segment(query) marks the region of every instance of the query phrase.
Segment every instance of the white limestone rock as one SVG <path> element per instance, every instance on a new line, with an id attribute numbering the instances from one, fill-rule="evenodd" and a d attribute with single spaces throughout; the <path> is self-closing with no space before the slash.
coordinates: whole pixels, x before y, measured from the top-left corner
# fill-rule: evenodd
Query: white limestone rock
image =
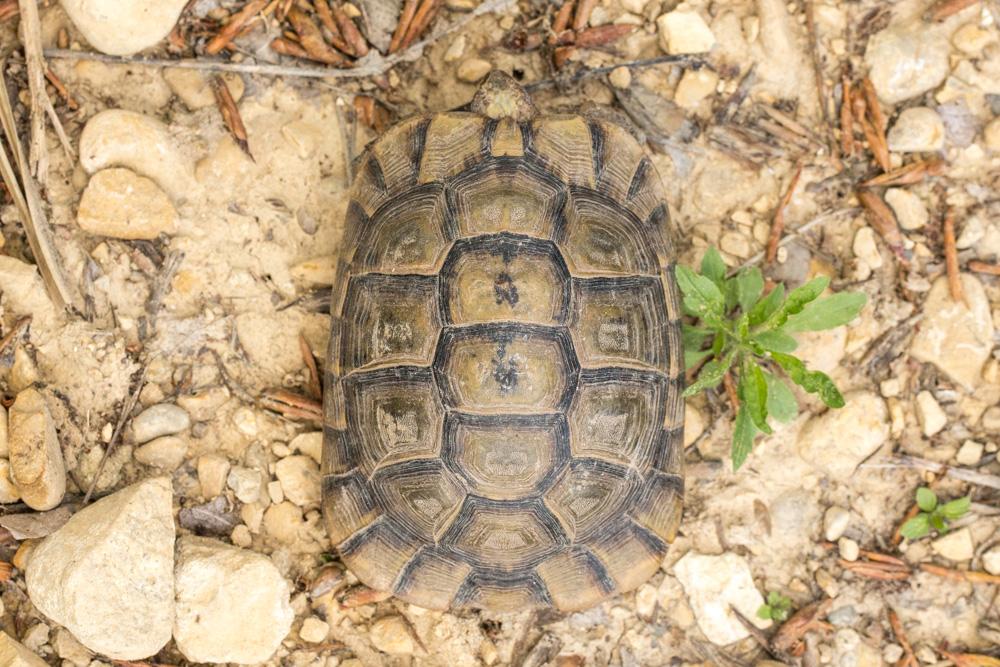
<path id="1" fill-rule="evenodd" d="M 799 456 L 820 471 L 834 479 L 845 480 L 853 474 L 858 465 L 885 443 L 889 437 L 888 409 L 884 400 L 874 392 L 858 391 L 845 395 L 845 407 L 838 409 L 831 409 L 821 415 L 812 417 L 804 426 L 798 436 L 797 448 Z"/>
<path id="2" fill-rule="evenodd" d="M 153 46 L 166 37 L 174 27 L 188 0 L 62 0 L 62 6 L 74 24 L 93 47 L 104 53 L 112 55 L 129 55 Z"/>
<path id="3" fill-rule="evenodd" d="M 166 194 L 151 180 L 124 168 L 110 168 L 98 172 L 90 180 L 81 198 L 77 213 L 77 222 L 82 229 L 89 234 L 127 240 L 153 240 L 160 235 L 174 232 L 177 224 L 177 213 Z"/>
<path id="4" fill-rule="evenodd" d="M 732 553 L 715 556 L 689 552 L 674 565 L 674 573 L 684 588 L 700 628 L 709 641 L 722 647 L 750 636 L 746 628 L 730 607 L 737 610 L 759 628 L 765 629 L 771 626 L 771 621 L 758 618 L 757 612 L 765 600 L 755 586 L 748 563 L 744 558 Z"/>

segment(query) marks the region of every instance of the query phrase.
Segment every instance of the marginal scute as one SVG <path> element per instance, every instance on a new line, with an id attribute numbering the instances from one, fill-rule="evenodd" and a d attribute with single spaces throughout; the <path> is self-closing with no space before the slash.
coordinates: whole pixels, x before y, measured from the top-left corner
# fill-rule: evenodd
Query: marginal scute
<path id="1" fill-rule="evenodd" d="M 387 513 L 398 526 L 428 542 L 435 542 L 448 526 L 465 495 L 465 490 L 450 472 L 446 470 L 438 458 L 396 464 L 378 469 L 372 479 L 372 486 L 381 506 L 387 508 Z"/>
<path id="2" fill-rule="evenodd" d="M 333 545 L 339 545 L 349 538 L 370 525 L 378 518 L 379 514 L 366 483 L 362 476 L 357 471 L 345 474 L 329 475 L 323 479 L 323 505 L 327 528 Z"/>
<path id="3" fill-rule="evenodd" d="M 420 165 L 419 183 L 440 182 L 466 169 L 480 159 L 483 153 L 483 129 L 486 121 L 480 115 L 458 112 L 437 114 L 431 122 L 426 135 L 426 141 Z"/>
<path id="4" fill-rule="evenodd" d="M 617 523 L 617 530 L 612 533 L 601 535 L 586 545 L 603 564 L 610 577 L 614 580 L 617 590 L 623 591 L 632 590 L 650 578 L 659 568 L 666 551 L 664 542 L 644 528 L 632 522 Z"/>
<path id="5" fill-rule="evenodd" d="M 440 327 L 437 298 L 437 279 L 433 277 L 415 276 L 386 276 L 379 273 L 355 277 L 351 280 L 343 317 L 347 330 L 346 338 L 343 342 L 343 372 L 348 373 L 356 369 L 391 364 L 428 366 L 431 362 Z"/>
<path id="6" fill-rule="evenodd" d="M 370 150 L 378 163 L 382 181 L 387 192 L 397 195 L 416 183 L 419 168 L 429 121 L 426 117 L 416 117 L 400 123 L 391 128 L 377 141 L 372 144 Z"/>
<path id="7" fill-rule="evenodd" d="M 557 607 L 568 612 L 586 609 L 597 604 L 614 591 L 614 582 L 610 580 L 603 566 L 595 556 L 585 549 L 574 548 L 553 555 L 538 565 L 536 570 Z"/>
<path id="8" fill-rule="evenodd" d="M 347 542 L 339 546 L 341 558 L 354 574 L 368 586 L 378 591 L 391 591 L 395 588 L 397 578 L 417 552 L 424 545 L 415 537 L 405 533 L 383 516 L 366 529 L 355 535 Z"/>
<path id="9" fill-rule="evenodd" d="M 661 539 L 668 542 L 673 540 L 681 518 L 681 501 L 683 494 L 683 481 L 679 475 L 654 472 L 647 480 L 637 499 L 632 515 L 636 522 L 653 532 Z"/>
<path id="10" fill-rule="evenodd" d="M 573 115 L 549 116 L 537 119 L 532 123 L 532 152 L 554 173 L 562 180 L 572 186 L 580 186 L 593 189 L 595 182 L 595 172 L 591 133 L 587 123 L 582 117 Z"/>
<path id="11" fill-rule="evenodd" d="M 552 601 L 539 578 L 533 574 L 514 576 L 505 573 L 499 576 L 474 572 L 468 578 L 456 596 L 454 606 L 460 609 L 489 609 L 499 613 L 518 612 L 528 609 L 552 605 Z"/>
<path id="12" fill-rule="evenodd" d="M 446 610 L 473 569 L 469 564 L 440 548 L 426 546 L 417 553 L 400 578 L 394 594 L 405 600 L 413 600 L 415 604 L 426 608 Z"/>

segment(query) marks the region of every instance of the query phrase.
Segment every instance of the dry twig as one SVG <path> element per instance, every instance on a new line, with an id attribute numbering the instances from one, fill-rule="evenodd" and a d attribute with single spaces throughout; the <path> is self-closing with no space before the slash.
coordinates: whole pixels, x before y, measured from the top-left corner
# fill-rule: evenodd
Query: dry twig
<path id="1" fill-rule="evenodd" d="M 924 470 L 940 474 L 950 478 L 1000 491 L 1000 476 L 990 474 L 967 468 L 950 466 L 934 461 L 912 456 L 898 455 L 875 462 L 861 464 L 863 468 L 882 469 L 894 469 L 898 468 Z"/>
<path id="2" fill-rule="evenodd" d="M 120 413 L 111 437 L 105 449 L 96 472 L 93 477 L 81 504 L 87 505 L 91 498 L 111 454 L 115 449 L 121 437 L 122 430 L 129 419 L 138 399 L 145 382 L 145 378 L 148 366 L 144 365 L 139 375 L 133 383 L 133 389 L 127 397 Z"/>
<path id="3" fill-rule="evenodd" d="M 579 0 L 576 7 L 576 11 L 573 18 L 572 29 L 578 32 L 586 27 L 589 21 L 594 8 L 597 4 L 597 0 Z"/>
<path id="4" fill-rule="evenodd" d="M 26 331 L 32 320 L 31 314 L 19 319 L 10 330 L 0 341 L 0 357 L 6 354 L 9 347 L 12 347 L 15 342 L 19 341 Z"/>
<path id="5" fill-rule="evenodd" d="M 784 230 L 784 211 L 790 202 L 801 175 L 804 165 L 800 162 L 793 176 L 785 193 L 780 201 L 772 222 L 767 244 L 765 258 L 765 263 L 770 263 L 774 262 L 782 235 Z"/>
<path id="6" fill-rule="evenodd" d="M 403 40 L 415 15 L 418 3 L 418 0 L 405 0 L 397 26 L 392 36 L 388 52 L 390 54 L 394 54 L 401 48 Z"/>
<path id="7" fill-rule="evenodd" d="M 323 423 L 322 405 L 316 401 L 282 389 L 274 389 L 264 392 L 259 401 L 261 407 L 278 413 L 291 420 L 311 422 L 317 424 Z"/>
<path id="8" fill-rule="evenodd" d="M 234 14 L 222 29 L 205 47 L 205 52 L 210 55 L 216 55 L 228 46 L 242 31 L 245 25 L 264 9 L 269 0 L 251 0 L 238 12 Z"/>
<path id="9" fill-rule="evenodd" d="M 364 57 L 369 51 L 368 44 L 355 24 L 344 12 L 339 6 L 333 6 L 332 11 L 333 15 L 340 33 L 348 45 L 350 55 L 357 57 Z M 326 3 L 326 0 L 317 0 L 317 5 Z"/>
<path id="10" fill-rule="evenodd" d="M 827 631 L 831 629 L 831 625 L 822 620 L 828 612 L 832 604 L 832 599 L 828 598 L 810 604 L 800 609 L 780 627 L 771 640 L 771 648 L 776 653 L 796 657 L 801 656 L 805 650 L 805 643 L 804 639 L 807 632 L 814 630 Z"/>
<path id="11" fill-rule="evenodd" d="M 978 571 L 957 570 L 926 563 L 922 563 L 919 568 L 923 571 L 933 575 L 957 581 L 973 583 L 1000 584 L 1000 576 Z"/>
<path id="12" fill-rule="evenodd" d="M 416 12 L 404 36 L 400 46 L 401 49 L 406 49 L 426 30 L 441 4 L 441 0 L 423 0 Z"/>
<path id="13" fill-rule="evenodd" d="M 845 72 L 842 78 L 842 98 L 840 111 L 841 149 L 845 156 L 853 155 L 855 146 L 853 132 L 852 95 L 852 90 L 850 81 Z"/>
<path id="14" fill-rule="evenodd" d="M 308 372 L 307 390 L 311 397 L 318 400 L 322 398 L 322 386 L 319 373 L 316 362 L 311 349 L 304 336 L 300 332 L 298 341 L 299 341 L 300 352 L 302 356 Z"/>
<path id="15" fill-rule="evenodd" d="M 880 175 L 862 183 L 863 187 L 886 186 L 898 186 L 918 183 L 927 177 L 941 175 L 944 171 L 945 163 L 937 157 L 929 160 L 921 160 Z"/>
<path id="16" fill-rule="evenodd" d="M 973 260 L 968 262 L 967 266 L 970 271 L 992 275 L 1000 276 L 1000 264 L 992 264 L 976 260 Z"/>
<path id="17" fill-rule="evenodd" d="M 878 232 L 903 264 L 908 263 L 903 246 L 903 238 L 894 215 L 892 211 L 879 195 L 869 189 L 859 189 L 856 194 L 859 200 L 868 213 L 869 224 Z"/>
<path id="18" fill-rule="evenodd" d="M 342 67 L 350 67 L 350 61 L 326 42 L 319 27 L 314 21 L 312 17 L 296 7 L 292 7 L 288 12 L 287 17 L 299 38 L 301 46 L 312 60 Z"/>
<path id="19" fill-rule="evenodd" d="M 989 655 L 965 653 L 956 653 L 947 651 L 943 649 L 939 651 L 944 658 L 954 663 L 955 667 L 1000 667 L 1000 659 Z"/>
<path id="20" fill-rule="evenodd" d="M 953 211 L 949 208 L 945 215 L 943 223 L 943 240 L 949 289 L 953 300 L 967 304 L 965 299 L 958 261 L 954 224 Z"/>
<path id="21" fill-rule="evenodd" d="M 904 652 L 903 656 L 895 665 L 895 667 L 918 667 L 919 664 L 916 658 L 911 645 L 905 633 L 903 625 L 896 612 L 890 606 L 887 610 L 888 619 L 893 632 Z"/>

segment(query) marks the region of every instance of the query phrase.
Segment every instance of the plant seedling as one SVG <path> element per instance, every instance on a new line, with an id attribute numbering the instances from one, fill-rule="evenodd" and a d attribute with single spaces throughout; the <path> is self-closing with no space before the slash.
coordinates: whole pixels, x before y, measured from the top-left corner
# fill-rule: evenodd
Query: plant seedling
<path id="1" fill-rule="evenodd" d="M 828 407 L 839 408 L 844 405 L 843 397 L 830 378 L 820 371 L 808 370 L 804 362 L 792 354 L 798 345 L 793 333 L 831 329 L 847 323 L 857 316 L 868 297 L 862 292 L 843 292 L 819 298 L 830 282 L 826 276 L 816 277 L 786 294 L 783 284 L 778 284 L 765 294 L 763 274 L 758 267 L 748 267 L 727 278 L 727 268 L 714 246 L 705 253 L 698 273 L 685 266 L 676 266 L 677 283 L 682 293 L 684 312 L 697 319 L 697 324 L 683 326 L 685 365 L 689 369 L 702 364 L 696 379 L 683 393 L 687 397 L 718 386 L 729 372 L 733 374 L 739 403 L 734 425 L 731 455 L 735 471 L 746 461 L 758 433 L 772 433 L 767 417 L 786 423 L 798 415 L 798 405 L 792 390 L 781 376 L 785 376 L 808 392 L 817 394 Z"/>
<path id="2" fill-rule="evenodd" d="M 791 599 L 775 591 L 770 591 L 765 602 L 757 611 L 757 616 L 762 619 L 776 621 L 774 622 L 781 623 L 788 619 L 791 609 Z"/>
<path id="3" fill-rule="evenodd" d="M 929 534 L 932 529 L 941 535 L 947 534 L 949 523 L 960 518 L 967 513 L 971 505 L 971 496 L 966 496 L 941 504 L 933 491 L 926 487 L 919 487 L 916 492 L 916 501 L 920 511 L 917 515 L 905 522 L 900 530 L 900 534 L 909 540 L 916 540 Z"/>

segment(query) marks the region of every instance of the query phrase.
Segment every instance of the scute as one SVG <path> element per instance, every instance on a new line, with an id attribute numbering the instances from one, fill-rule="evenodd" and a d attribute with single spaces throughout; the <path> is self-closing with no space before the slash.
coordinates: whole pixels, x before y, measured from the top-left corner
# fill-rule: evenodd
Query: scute
<path id="1" fill-rule="evenodd" d="M 673 277 L 673 248 L 662 185 L 652 163 L 630 133 L 603 114 L 540 116 L 528 96 L 509 76 L 493 71 L 467 110 L 423 116 L 400 122 L 372 144 L 358 160 L 331 300 L 331 333 L 324 375 L 323 515 L 329 535 L 344 562 L 363 583 L 417 605 L 437 609 L 483 608 L 498 612 L 544 607 L 567 611 L 581 610 L 638 586 L 657 569 L 680 521 L 683 493 L 683 360 L 680 330 L 681 307 Z"/>

